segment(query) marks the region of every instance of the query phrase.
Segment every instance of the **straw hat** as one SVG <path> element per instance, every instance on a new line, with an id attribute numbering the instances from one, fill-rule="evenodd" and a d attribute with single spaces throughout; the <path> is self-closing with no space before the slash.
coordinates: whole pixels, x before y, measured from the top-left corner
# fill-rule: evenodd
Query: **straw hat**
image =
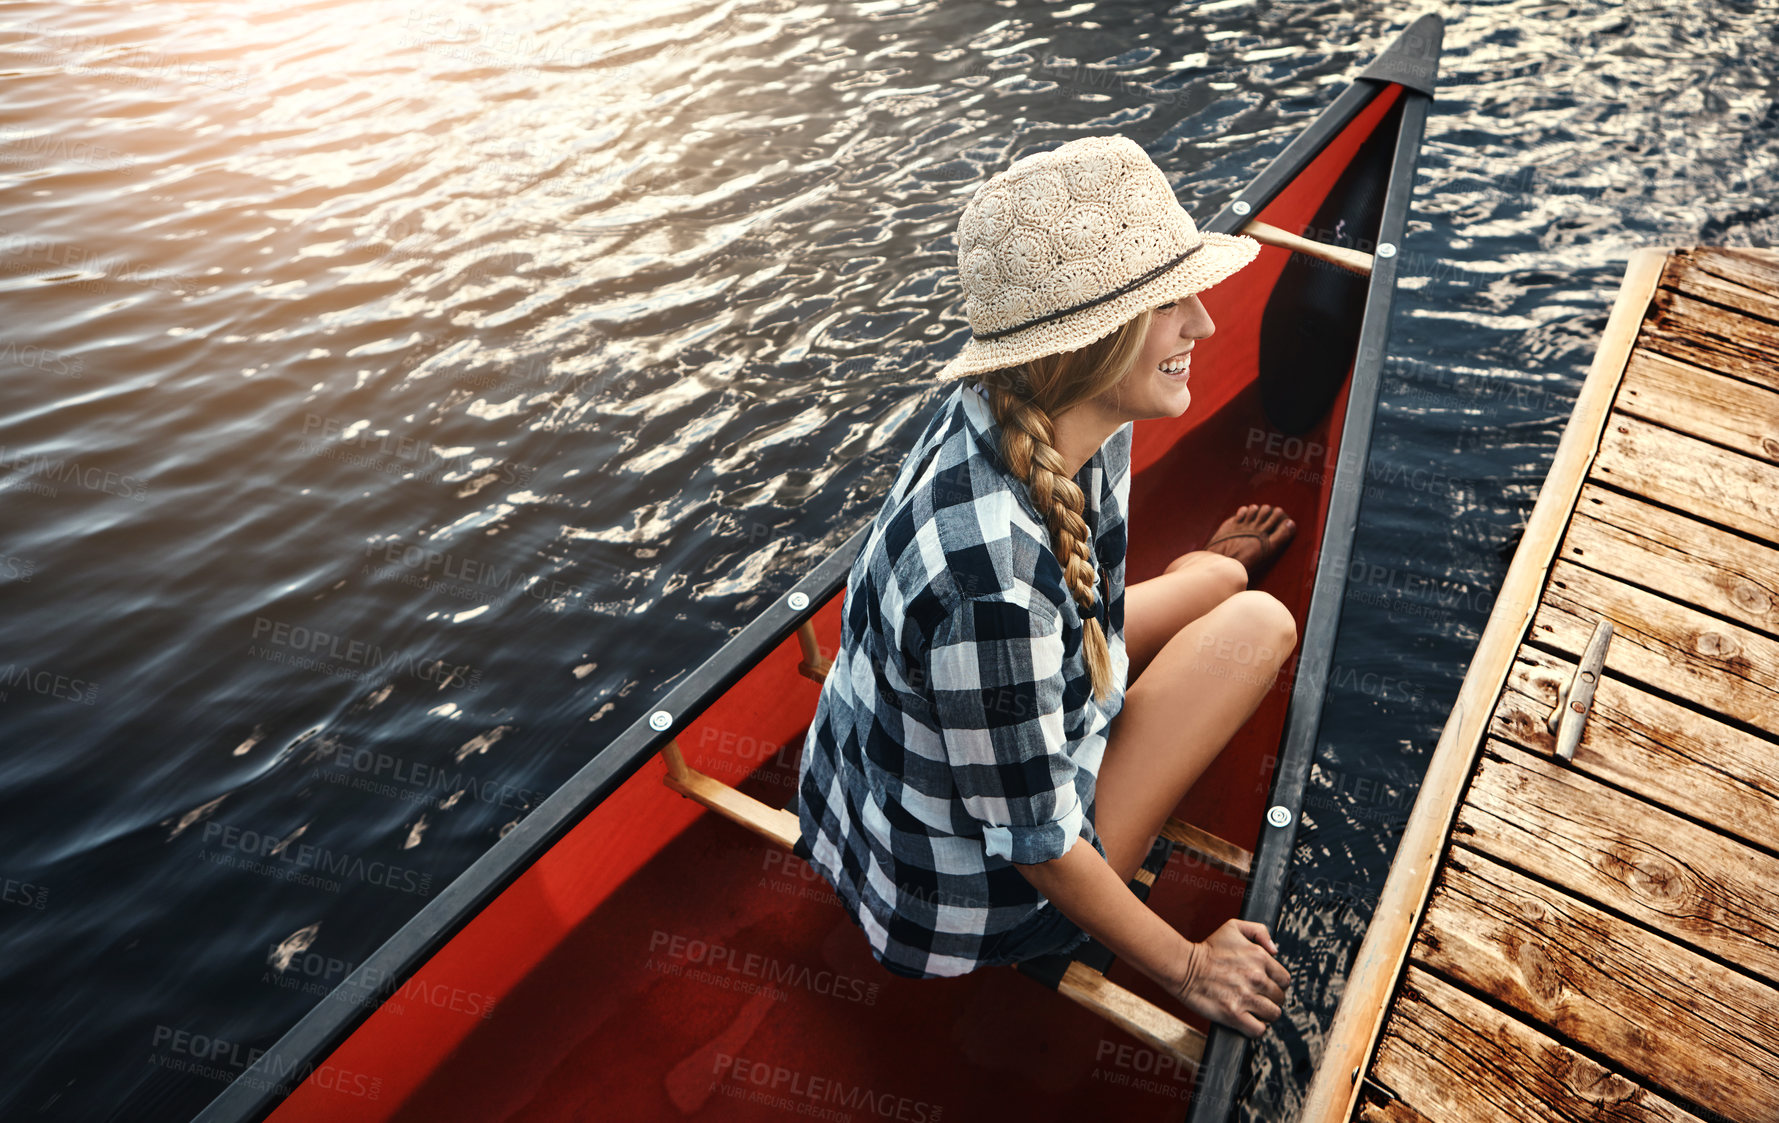
<path id="1" fill-rule="evenodd" d="M 1176 198 L 1164 174 L 1137 142 L 1121 135 L 1088 136 L 1018 159 L 977 188 L 963 211 L 957 227 L 958 265 L 972 339 L 937 375 L 942 382 L 1009 366 L 1047 355 L 1076 350 L 1105 337 L 1143 310 L 1204 290 L 1253 261 L 1261 245 L 1251 237 L 1201 232 Z"/>

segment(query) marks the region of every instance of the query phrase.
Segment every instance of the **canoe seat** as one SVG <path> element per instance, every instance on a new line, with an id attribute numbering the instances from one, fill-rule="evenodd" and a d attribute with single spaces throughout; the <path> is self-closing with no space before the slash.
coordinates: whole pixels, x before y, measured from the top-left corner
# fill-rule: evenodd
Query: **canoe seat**
<path id="1" fill-rule="evenodd" d="M 832 661 L 823 657 L 814 630 L 812 621 L 806 619 L 800 626 L 797 632 L 804 656 L 798 667 L 799 672 L 819 684 L 823 683 L 832 666 Z"/>
<path id="2" fill-rule="evenodd" d="M 1023 960 L 1013 968 L 1097 1013 L 1153 1047 L 1195 1068 L 1202 1057 L 1207 1037 L 1174 1014 L 1105 979 L 1116 956 L 1098 940 L 1091 939 L 1070 956 L 1055 955 Z M 1140 900 L 1145 900 L 1176 846 L 1165 834 L 1160 836 L 1128 886 Z"/>
<path id="3" fill-rule="evenodd" d="M 787 809 L 777 809 L 722 782 L 687 766 L 677 742 L 674 738 L 660 751 L 669 771 L 664 781 L 667 786 L 787 849 L 792 849 L 800 833 L 798 816 Z"/>
<path id="4" fill-rule="evenodd" d="M 1115 958 L 1098 940 L 1091 940 L 1072 957 L 1052 956 L 1020 962 L 1015 969 L 1048 985 L 1150 1045 L 1196 1067 L 1204 1051 L 1206 1036 L 1176 1016 L 1104 977 Z M 788 850 L 793 848 L 800 834 L 799 817 L 789 809 L 775 808 L 687 765 L 676 739 L 670 739 L 659 753 L 667 767 L 666 786 Z M 1143 901 L 1172 854 L 1178 850 L 1207 865 L 1244 878 L 1250 874 L 1254 857 L 1249 851 L 1190 824 L 1170 817 L 1165 823 L 1148 857 L 1129 885 Z M 806 620 L 797 631 L 803 651 L 799 672 L 821 684 L 833 664 L 821 654 L 811 622 Z"/>

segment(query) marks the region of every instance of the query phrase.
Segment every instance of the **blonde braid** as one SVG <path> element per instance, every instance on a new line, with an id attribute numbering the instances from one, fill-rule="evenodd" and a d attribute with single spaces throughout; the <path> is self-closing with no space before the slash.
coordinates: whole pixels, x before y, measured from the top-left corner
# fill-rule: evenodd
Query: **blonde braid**
<path id="1" fill-rule="evenodd" d="M 1000 451 L 1013 473 L 1026 484 L 1039 511 L 1043 513 L 1052 537 L 1053 551 L 1063 566 L 1066 583 L 1080 609 L 1084 625 L 1083 646 L 1094 695 L 1103 702 L 1110 694 L 1112 675 L 1109 645 L 1095 612 L 1098 582 L 1089 530 L 1083 517 L 1085 497 L 1080 487 L 1065 472 L 1066 464 L 1054 444 L 1054 426 L 1046 411 L 998 381 L 984 386 L 989 390 L 990 406 L 1000 431 Z"/>

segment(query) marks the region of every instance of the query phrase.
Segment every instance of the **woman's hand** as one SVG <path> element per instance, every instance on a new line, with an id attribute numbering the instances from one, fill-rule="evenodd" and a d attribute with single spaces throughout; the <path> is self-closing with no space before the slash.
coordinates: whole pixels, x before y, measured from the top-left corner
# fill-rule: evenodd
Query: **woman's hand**
<path id="1" fill-rule="evenodd" d="M 1274 957 L 1278 950 L 1263 924 L 1231 918 L 1202 942 L 1194 944 L 1175 994 L 1188 1008 L 1216 1022 L 1238 1030 L 1250 1038 L 1258 1038 L 1280 1014 L 1290 976 Z"/>

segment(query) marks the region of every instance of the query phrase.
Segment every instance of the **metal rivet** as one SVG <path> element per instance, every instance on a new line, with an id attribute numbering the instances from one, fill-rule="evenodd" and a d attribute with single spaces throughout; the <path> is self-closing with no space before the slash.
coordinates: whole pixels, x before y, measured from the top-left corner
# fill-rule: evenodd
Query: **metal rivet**
<path id="1" fill-rule="evenodd" d="M 1238 215 L 1247 215 L 1251 212 L 1252 208 L 1250 204 L 1243 200 L 1237 200 L 1231 204 L 1232 211 Z"/>
<path id="2" fill-rule="evenodd" d="M 1274 805 L 1267 811 L 1267 820 L 1273 827 L 1286 827 L 1292 820 L 1292 812 L 1287 808 L 1281 805 Z"/>
<path id="3" fill-rule="evenodd" d="M 802 611 L 808 607 L 809 603 L 809 599 L 807 595 L 799 590 L 788 595 L 788 601 L 790 608 L 795 611 Z"/>
<path id="4" fill-rule="evenodd" d="M 657 710 L 650 715 L 649 722 L 651 728 L 657 731 L 664 731 L 672 725 L 672 717 L 666 710 Z"/>
<path id="5" fill-rule="evenodd" d="M 1383 258 L 1390 258 L 1395 256 L 1397 252 L 1396 246 L 1392 243 L 1385 242 L 1379 244 L 1376 249 L 1376 256 Z"/>

